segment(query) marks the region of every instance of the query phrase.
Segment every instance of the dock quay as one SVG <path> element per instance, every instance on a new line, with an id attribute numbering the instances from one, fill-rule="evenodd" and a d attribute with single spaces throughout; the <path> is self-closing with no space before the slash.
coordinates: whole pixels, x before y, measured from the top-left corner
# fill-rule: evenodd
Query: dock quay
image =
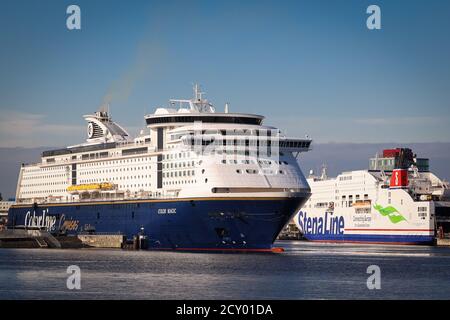
<path id="1" fill-rule="evenodd" d="M 282 230 L 279 235 L 278 234 L 277 240 L 302 240 L 303 238 L 300 231 L 296 225 L 296 224 L 292 221 L 286 225 Z"/>
<path id="2" fill-rule="evenodd" d="M 436 245 L 439 246 L 450 246 L 450 238 L 437 238 L 437 242 Z"/>
<path id="3" fill-rule="evenodd" d="M 82 248 L 123 248 L 126 241 L 125 237 L 120 234 L 93 234 L 65 235 L 55 235 L 43 230 L 36 230 L 16 229 L 10 230 L 9 229 L 0 231 L 0 248 Z"/>
<path id="4" fill-rule="evenodd" d="M 126 240 L 124 236 L 120 234 L 81 234 L 76 237 L 84 244 L 89 247 L 104 248 L 118 248 L 118 249 L 122 248 Z"/>
<path id="5" fill-rule="evenodd" d="M 50 248 L 61 248 L 61 243 L 52 235 L 49 232 L 40 230 L 2 230 L 0 233 L 0 247 L 5 248 L 43 248 L 41 247 Z"/>

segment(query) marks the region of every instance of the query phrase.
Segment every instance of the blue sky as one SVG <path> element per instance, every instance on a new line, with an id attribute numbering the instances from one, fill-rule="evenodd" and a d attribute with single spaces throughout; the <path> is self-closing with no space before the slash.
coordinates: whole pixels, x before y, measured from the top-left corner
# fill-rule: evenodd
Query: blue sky
<path id="1" fill-rule="evenodd" d="M 0 14 L 0 147 L 31 146 L 62 146 L 82 142 L 85 137 L 85 125 L 81 115 L 94 112 L 105 101 L 110 101 L 113 118 L 134 133 L 144 124 L 143 115 L 166 103 L 169 98 L 186 98 L 191 96 L 191 83 L 200 82 L 210 99 L 220 111 L 227 101 L 233 111 L 267 115 L 267 124 L 276 125 L 293 137 L 308 134 L 317 142 L 450 142 L 450 130 L 450 1 L 377 1 L 313 1 L 112 1 L 100 0 L 78 1 L 46 0 L 40 1 L 2 0 Z M 70 31 L 66 28 L 66 7 L 75 3 L 81 7 L 82 30 Z M 371 31 L 366 28 L 366 9 L 371 3 L 381 6 L 382 29 Z"/>

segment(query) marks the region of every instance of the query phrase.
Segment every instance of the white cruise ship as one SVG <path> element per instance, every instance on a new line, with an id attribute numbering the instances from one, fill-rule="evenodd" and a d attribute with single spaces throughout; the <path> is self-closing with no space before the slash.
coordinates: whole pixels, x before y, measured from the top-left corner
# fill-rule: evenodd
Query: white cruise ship
<path id="1" fill-rule="evenodd" d="M 153 114 L 145 116 L 146 126 L 137 138 L 132 138 L 125 129 L 111 119 L 108 110 L 104 108 L 92 115 L 83 116 L 87 123 L 87 139 L 85 143 L 60 149 L 43 152 L 41 163 L 23 165 L 20 169 L 15 204 L 9 211 L 8 228 L 43 228 L 55 234 L 99 233 L 118 232 L 129 238 L 143 232 L 150 240 L 150 249 L 205 250 L 270 250 L 279 232 L 310 196 L 310 189 L 296 159 L 300 153 L 309 150 L 311 142 L 310 138 L 300 139 L 283 137 L 276 128 L 263 125 L 264 116 L 229 112 L 228 104 L 221 113 L 204 97 L 198 86 L 194 86 L 194 98 L 187 100 L 170 100 L 170 106 L 157 108 Z"/>
<path id="2" fill-rule="evenodd" d="M 320 176 L 315 176 L 312 171 L 307 180 L 311 188 L 312 195 L 299 212 L 294 220 L 305 238 L 312 241 L 337 242 L 358 242 L 404 244 L 432 244 L 437 236 L 442 237 L 450 232 L 450 187 L 448 182 L 442 180 L 429 171 L 429 159 L 419 158 L 408 148 L 385 149 L 382 156 L 370 159 L 369 170 L 362 170 L 343 172 L 335 178 L 328 178 L 325 168 Z"/>

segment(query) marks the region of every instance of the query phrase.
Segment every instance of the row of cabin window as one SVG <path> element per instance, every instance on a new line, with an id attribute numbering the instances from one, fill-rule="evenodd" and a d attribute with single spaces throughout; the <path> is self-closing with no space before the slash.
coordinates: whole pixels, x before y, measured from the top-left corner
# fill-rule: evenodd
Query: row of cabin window
<path id="1" fill-rule="evenodd" d="M 275 171 L 271 170 L 264 170 L 260 171 L 255 169 L 246 169 L 245 172 L 248 174 L 259 174 L 257 173 L 264 174 L 275 174 L 276 171 L 276 174 L 286 174 L 286 171 L 282 170 Z M 238 169 L 237 168 L 236 173 L 241 174 L 244 172 L 244 170 Z"/>
<path id="2" fill-rule="evenodd" d="M 176 163 L 178 162 L 172 163 L 163 163 L 162 166 L 163 169 L 176 168 L 178 167 L 181 168 L 193 166 L 195 165 L 195 162 L 193 161 L 191 162 L 184 162 Z"/>
<path id="3" fill-rule="evenodd" d="M 162 158 L 162 160 L 169 160 L 185 158 L 190 158 L 191 156 L 189 152 L 181 152 L 179 153 L 171 153 L 164 155 L 163 153 Z"/>
<path id="4" fill-rule="evenodd" d="M 80 175 L 100 174 L 105 173 L 123 172 L 128 171 L 148 170 L 152 169 L 151 168 L 150 166 L 146 167 L 135 167 L 127 168 L 113 169 L 109 169 L 94 171 L 80 171 Z"/>
<path id="5" fill-rule="evenodd" d="M 29 195 L 46 194 L 50 194 L 55 193 L 66 192 L 66 189 L 55 189 L 53 190 L 45 190 L 33 191 L 29 191 L 21 192 L 21 194 L 25 195 Z"/>
<path id="6" fill-rule="evenodd" d="M 288 165 L 288 162 L 286 161 L 267 160 L 258 160 L 258 163 L 261 165 L 272 165 L 272 162 L 279 165 Z M 232 164 L 238 164 L 238 160 L 234 159 L 232 160 L 228 160 L 224 159 L 220 162 L 223 164 Z M 255 161 L 246 159 L 247 160 L 241 160 L 241 163 L 244 164 L 255 164 Z"/>
<path id="7" fill-rule="evenodd" d="M 109 180 L 114 181 L 132 179 L 144 179 L 151 178 L 151 175 L 138 175 L 136 176 L 117 177 L 110 177 Z M 99 178 L 97 179 L 80 179 L 80 183 L 99 183 L 104 182 L 104 180 L 103 178 Z"/>
<path id="8" fill-rule="evenodd" d="M 134 184 L 128 185 L 118 185 L 119 189 L 128 188 L 146 187 L 151 187 L 151 184 L 150 183 L 147 183 L 143 184 L 136 184 L 132 185 Z"/>
<path id="9" fill-rule="evenodd" d="M 62 174 L 48 175 L 30 176 L 24 176 L 22 180 L 27 180 L 44 179 L 49 179 L 56 178 L 67 177 L 68 175 L 68 173 L 64 173 Z"/>
<path id="10" fill-rule="evenodd" d="M 163 172 L 163 178 L 171 178 L 175 177 L 190 176 L 195 176 L 195 171 L 193 170 L 188 170 L 186 171 L 181 171 L 167 172 Z"/>
<path id="11" fill-rule="evenodd" d="M 163 185 L 171 185 L 186 184 L 190 184 L 195 183 L 193 184 L 197 183 L 197 180 L 184 180 L 180 181 L 176 180 L 177 181 L 169 181 L 163 182 Z"/>
<path id="12" fill-rule="evenodd" d="M 56 185 L 67 184 L 67 181 L 56 181 L 58 182 L 53 182 L 37 183 L 21 184 L 21 187 L 34 187 L 47 186 Z"/>
<path id="13" fill-rule="evenodd" d="M 118 160 L 104 161 L 88 163 L 79 164 L 79 167 L 89 167 L 102 166 L 109 165 L 126 163 L 130 163 L 141 162 L 150 161 L 151 158 L 150 157 L 146 157 L 144 158 L 140 158 L 126 159 Z"/>
<path id="14" fill-rule="evenodd" d="M 26 169 L 27 174 L 29 172 L 38 172 L 44 171 L 44 172 L 60 170 L 64 170 L 64 166 L 56 166 L 52 167 L 48 167 L 42 168 L 41 167 Z"/>

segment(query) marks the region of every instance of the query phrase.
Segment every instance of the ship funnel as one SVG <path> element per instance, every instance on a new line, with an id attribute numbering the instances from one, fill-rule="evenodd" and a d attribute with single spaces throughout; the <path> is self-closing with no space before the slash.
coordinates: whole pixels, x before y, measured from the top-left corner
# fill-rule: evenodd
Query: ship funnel
<path id="1" fill-rule="evenodd" d="M 224 113 L 229 113 L 229 103 L 226 103 L 225 106 Z"/>
<path id="2" fill-rule="evenodd" d="M 101 105 L 96 113 L 94 114 L 98 117 L 104 119 L 109 119 L 109 110 L 110 108 L 109 103 L 104 103 L 106 104 Z"/>

